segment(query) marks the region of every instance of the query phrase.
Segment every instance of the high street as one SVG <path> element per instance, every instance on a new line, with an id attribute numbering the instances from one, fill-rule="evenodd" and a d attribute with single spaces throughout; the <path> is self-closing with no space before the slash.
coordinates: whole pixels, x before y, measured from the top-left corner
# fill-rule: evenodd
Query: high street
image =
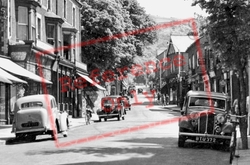
<path id="1" fill-rule="evenodd" d="M 39 136 L 35 142 L 29 143 L 15 143 L 1 146 L 1 154 L 0 165 L 31 164 L 35 164 L 39 165 L 50 164 L 64 165 L 69 164 L 75 165 L 86 164 L 106 164 L 110 165 L 114 164 L 135 164 L 142 165 L 149 164 L 166 165 L 199 164 L 214 164 L 223 165 L 228 164 L 229 153 L 224 151 L 212 149 L 208 146 L 193 144 L 188 145 L 184 148 L 177 148 L 178 127 L 178 123 L 173 120 L 180 116 L 179 112 L 168 109 L 161 111 L 157 110 L 158 105 L 146 108 L 148 104 L 147 99 L 142 95 L 138 95 L 139 101 L 144 102 L 140 105 L 133 105 L 132 110 L 127 112 L 125 120 L 118 121 L 115 119 L 111 119 L 106 122 L 93 122 L 89 125 L 81 125 L 70 129 L 66 138 L 59 134 L 59 143 L 70 142 L 68 146 L 59 148 L 56 147 L 50 136 Z M 127 129 L 130 128 L 141 128 L 134 131 L 122 133 L 118 135 L 114 134 L 108 137 L 101 138 L 87 142 L 81 142 L 77 141 L 87 137 L 100 136 L 106 133 Z M 161 121 L 168 121 L 172 121 L 168 124 L 164 124 L 155 126 L 151 123 L 158 123 Z M 146 125 L 150 127 L 141 127 Z"/>

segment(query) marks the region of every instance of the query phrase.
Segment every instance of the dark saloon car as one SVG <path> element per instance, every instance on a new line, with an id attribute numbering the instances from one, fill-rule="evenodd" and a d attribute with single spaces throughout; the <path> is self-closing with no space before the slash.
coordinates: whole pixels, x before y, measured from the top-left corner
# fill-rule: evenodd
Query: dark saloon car
<path id="1" fill-rule="evenodd" d="M 103 117 L 106 122 L 107 120 L 108 119 L 113 118 L 117 118 L 117 120 L 120 120 L 120 118 L 125 119 L 125 111 L 124 104 L 122 100 L 121 96 L 117 95 L 110 95 L 112 96 L 107 96 L 102 98 L 101 103 L 101 110 L 98 110 L 97 113 L 100 122 Z"/>
<path id="2" fill-rule="evenodd" d="M 230 102 L 229 96 L 221 93 L 210 92 L 198 91 L 189 91 L 186 95 L 184 101 L 183 109 L 181 111 L 182 116 L 179 120 L 179 130 L 178 147 L 184 147 L 185 141 L 190 140 L 202 143 L 211 143 L 216 145 L 220 144 L 225 147 L 229 147 L 230 141 L 231 136 L 233 129 L 232 123 L 228 120 L 228 114 L 230 111 L 229 100 Z"/>

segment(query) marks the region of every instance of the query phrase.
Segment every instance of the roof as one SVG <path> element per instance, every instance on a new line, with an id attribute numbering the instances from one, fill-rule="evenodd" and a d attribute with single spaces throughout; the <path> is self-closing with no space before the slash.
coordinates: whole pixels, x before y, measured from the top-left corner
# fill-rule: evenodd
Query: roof
<path id="1" fill-rule="evenodd" d="M 171 36 L 171 38 L 170 39 L 173 44 L 174 48 L 176 52 L 180 51 L 181 52 L 186 52 L 187 48 L 196 41 L 191 37 L 189 36 Z"/>
<path id="2" fill-rule="evenodd" d="M 216 97 L 225 98 L 229 98 L 229 96 L 223 93 L 216 92 L 212 92 L 200 91 L 194 91 L 192 90 L 188 92 L 187 95 L 190 96 L 205 96 L 213 98 Z"/>
<path id="3" fill-rule="evenodd" d="M 31 102 L 40 101 L 46 101 L 44 100 L 49 99 L 48 102 L 51 98 L 55 98 L 51 95 L 47 94 L 40 94 L 36 95 L 30 95 L 22 97 L 17 100 L 17 102 L 22 102 L 20 103 L 24 102 L 28 102 L 33 101 Z"/>

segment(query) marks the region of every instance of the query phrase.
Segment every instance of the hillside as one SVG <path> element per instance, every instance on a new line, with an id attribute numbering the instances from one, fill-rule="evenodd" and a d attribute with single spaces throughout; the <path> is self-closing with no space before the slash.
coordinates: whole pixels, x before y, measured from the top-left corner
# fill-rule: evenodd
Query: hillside
<path id="1" fill-rule="evenodd" d="M 169 39 L 171 35 L 187 35 L 187 33 L 192 31 L 190 24 L 182 24 L 184 25 L 175 26 L 163 29 L 161 29 L 157 30 L 158 40 L 154 45 L 149 45 L 145 50 L 145 56 L 149 57 L 151 59 L 155 58 L 156 54 L 156 52 L 162 52 L 157 50 L 163 50 L 167 48 L 168 46 Z M 177 21 L 178 19 L 172 17 L 168 18 L 161 17 L 157 16 L 151 16 L 152 19 L 158 24 L 163 24 L 168 22 Z"/>

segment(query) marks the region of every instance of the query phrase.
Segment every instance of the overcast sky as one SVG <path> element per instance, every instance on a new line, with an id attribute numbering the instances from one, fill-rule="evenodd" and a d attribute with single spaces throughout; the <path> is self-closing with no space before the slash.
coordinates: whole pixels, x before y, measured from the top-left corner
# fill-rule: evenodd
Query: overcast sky
<path id="1" fill-rule="evenodd" d="M 199 6 L 191 6 L 193 0 L 137 0 L 140 5 L 140 6 L 144 7 L 147 14 L 149 14 L 164 17 L 168 18 L 171 17 L 179 18 L 184 19 L 190 18 L 194 17 L 194 14 L 195 12 L 202 15 L 206 15 L 205 12 L 206 11 L 202 11 Z"/>

